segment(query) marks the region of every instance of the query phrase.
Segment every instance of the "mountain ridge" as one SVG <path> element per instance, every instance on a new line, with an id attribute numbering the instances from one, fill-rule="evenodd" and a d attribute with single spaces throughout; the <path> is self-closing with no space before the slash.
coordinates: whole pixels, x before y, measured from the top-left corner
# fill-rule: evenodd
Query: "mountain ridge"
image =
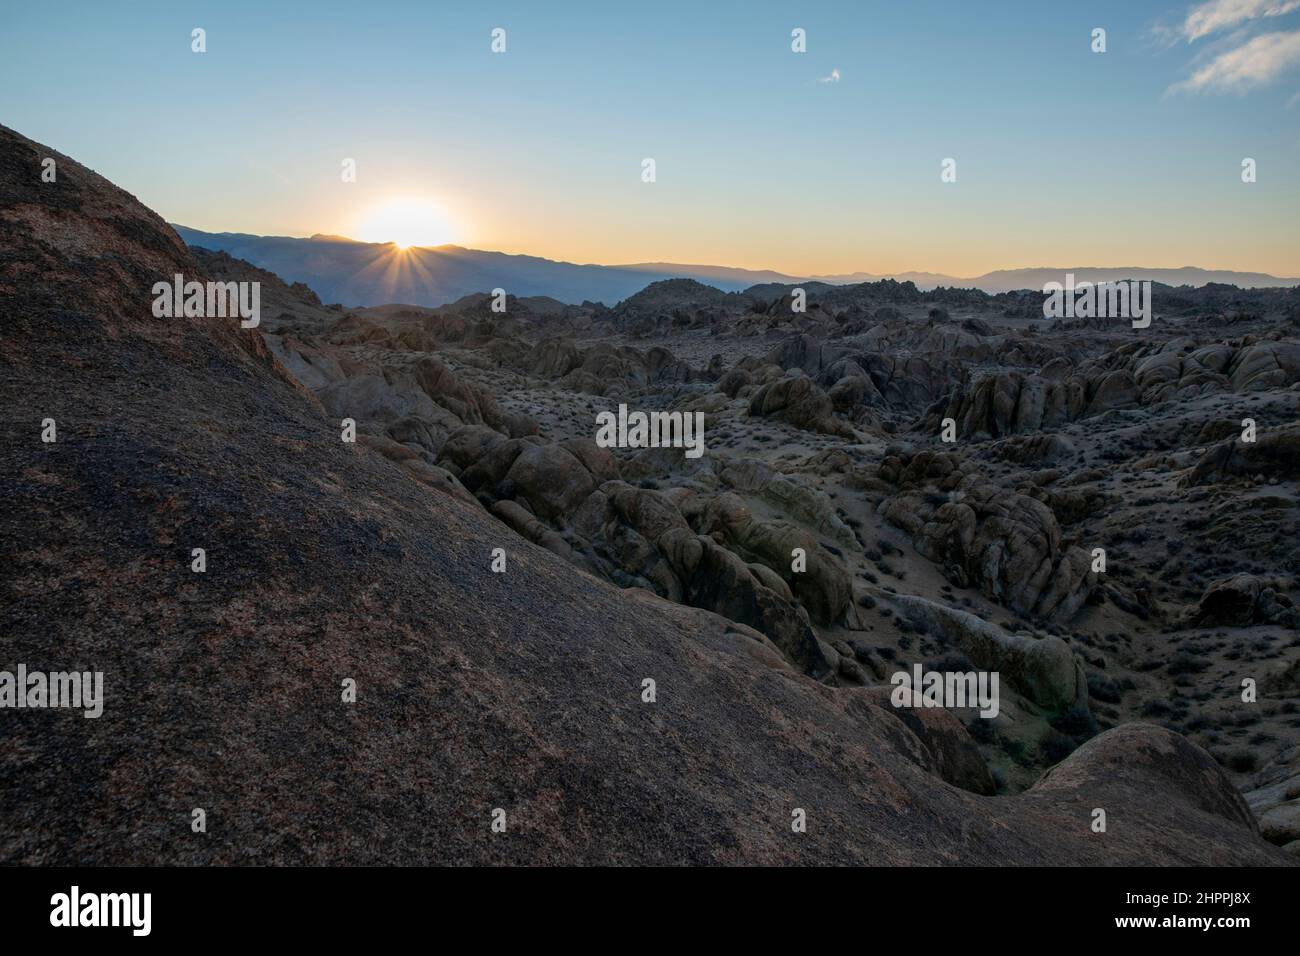
<path id="1" fill-rule="evenodd" d="M 883 280 L 912 281 L 922 291 L 937 287 L 976 288 L 991 294 L 1027 289 L 1040 290 L 1047 281 L 1062 281 L 1069 272 L 1079 281 L 1149 280 L 1174 286 L 1219 283 L 1251 287 L 1286 287 L 1300 284 L 1300 279 L 1276 277 L 1263 273 L 1183 267 L 1078 267 L 1058 269 L 1043 267 L 998 270 L 971 278 L 924 272 L 881 274 L 861 272 L 825 275 L 797 276 L 775 271 L 722 266 L 661 262 L 617 264 L 575 263 L 526 254 L 479 250 L 453 244 L 396 251 L 392 244 L 363 242 L 345 237 L 318 234 L 310 238 L 208 232 L 172 224 L 186 244 L 228 253 L 274 272 L 291 282 L 303 281 L 325 301 L 356 307 L 403 302 L 430 308 L 443 305 L 469 294 L 504 287 L 511 295 L 546 295 L 570 304 L 596 300 L 612 307 L 654 282 L 675 278 L 694 278 L 726 292 L 741 292 L 758 285 L 816 282 L 843 285 Z"/>

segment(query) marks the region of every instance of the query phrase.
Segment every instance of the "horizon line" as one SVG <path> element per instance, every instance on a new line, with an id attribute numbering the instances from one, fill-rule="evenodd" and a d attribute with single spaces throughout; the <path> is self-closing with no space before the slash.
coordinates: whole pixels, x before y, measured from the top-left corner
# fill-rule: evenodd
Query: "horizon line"
<path id="1" fill-rule="evenodd" d="M 1126 265 L 1080 265 L 1065 267 L 1048 265 L 1004 266 L 976 275 L 966 276 L 924 269 L 911 269 L 881 273 L 860 269 L 848 272 L 799 274 L 768 267 L 739 266 L 666 260 L 647 260 L 625 263 L 581 262 L 525 252 L 511 252 L 495 249 L 483 249 L 452 242 L 429 246 L 421 245 L 402 246 L 395 241 L 371 242 L 336 233 L 316 233 L 306 236 L 267 234 L 227 230 L 212 231 L 176 222 L 167 221 L 172 228 L 211 235 L 246 236 L 257 239 L 280 239 L 309 242 L 337 241 L 370 246 L 392 246 L 399 251 L 455 249 L 464 251 L 543 260 L 564 265 L 613 269 L 644 269 L 648 267 L 681 267 L 751 273 L 766 273 L 794 280 L 820 281 L 861 276 L 876 280 L 896 278 L 900 276 L 931 276 L 943 279 L 973 281 L 1004 273 L 1043 271 L 1066 273 L 1077 271 L 1114 271 L 1137 270 L 1172 272 L 1187 271 L 1218 272 L 1257 275 L 1284 282 L 1293 281 L 1300 285 L 1300 276 L 1284 276 L 1264 271 L 1195 265 L 1166 266 Z"/>

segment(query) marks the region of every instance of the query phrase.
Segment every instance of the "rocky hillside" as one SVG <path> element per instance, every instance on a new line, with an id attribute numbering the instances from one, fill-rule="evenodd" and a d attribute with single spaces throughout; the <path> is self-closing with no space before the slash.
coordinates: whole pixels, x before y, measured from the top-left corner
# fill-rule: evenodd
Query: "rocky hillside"
<path id="1" fill-rule="evenodd" d="M 1235 785 L 1210 755 L 1171 729 L 1129 721 L 1090 738 L 1024 791 L 996 796 L 985 758 L 956 716 L 942 710 L 896 710 L 854 663 L 854 634 L 866 659 L 916 630 L 908 615 L 1025 668 L 1019 694 L 1036 719 L 1074 705 L 1032 678 L 1040 663 L 1083 674 L 1059 637 L 988 635 L 983 619 L 858 578 L 861 558 L 845 549 L 862 535 L 781 468 L 721 459 L 659 494 L 654 460 L 605 460 L 563 425 L 596 390 L 653 388 L 728 419 L 830 444 L 871 423 L 835 384 L 780 384 L 821 373 L 721 360 L 710 370 L 673 355 L 608 343 L 577 348 L 501 336 L 491 320 L 435 313 L 346 314 L 318 336 L 303 322 L 245 331 L 235 319 L 153 318 L 151 285 L 179 273 L 202 282 L 219 264 L 198 261 L 157 215 L 76 162 L 0 126 L 0 393 L 7 409 L 0 469 L 9 504 L 0 514 L 0 668 L 103 671 L 104 715 L 33 709 L 0 712 L 0 863 L 66 863 L 1279 863 L 1291 858 L 1265 841 Z M 932 482 L 966 488 L 962 463 L 922 465 L 907 448 L 868 464 L 809 448 L 830 473 L 856 470 L 865 492 L 892 501 Z M 1046 615 L 1086 587 L 1054 573 L 1041 589 L 1003 590 L 927 522 L 909 533 L 975 575 L 970 593 Z M 899 415 L 941 389 L 945 372 L 920 383 L 902 360 L 860 367 Z M 819 573 L 793 587 L 768 567 L 768 550 L 826 521 L 812 545 Z M 990 501 L 976 533 L 985 541 L 1020 533 L 997 509 L 1049 523 L 1033 488 L 1011 502 Z M 1044 529 L 1042 560 L 1073 566 L 1067 544 Z M 530 407 L 495 382 L 542 382 Z M 714 388 L 732 365 L 750 378 L 729 393 Z M 340 440 L 343 414 L 358 420 L 359 441 Z M 42 158 L 57 160 L 57 182 L 41 182 Z M 1106 809 L 1108 832 L 1092 832 L 1093 808 Z M 505 549 L 505 573 L 492 571 L 493 548 Z M 547 321 L 592 323 L 592 310 Z M 806 811 L 807 832 L 792 832 L 794 811 Z M 206 833 L 191 828 L 195 808 L 206 811 Z M 730 499 L 712 468 L 730 469 Z M 193 571 L 193 549 L 205 549 L 206 570 Z M 491 830 L 495 809 L 505 810 L 505 833 Z M 57 440 L 42 441 L 45 419 L 57 424 Z M 1258 592 L 1248 612 L 1273 613 Z"/>

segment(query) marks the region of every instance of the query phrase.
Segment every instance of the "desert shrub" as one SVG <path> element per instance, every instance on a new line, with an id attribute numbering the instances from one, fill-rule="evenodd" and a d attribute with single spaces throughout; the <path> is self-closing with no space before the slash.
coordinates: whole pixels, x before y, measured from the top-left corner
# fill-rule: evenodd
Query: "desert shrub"
<path id="1" fill-rule="evenodd" d="M 1090 698 L 1114 704 L 1120 703 L 1122 695 L 1119 685 L 1115 680 L 1096 671 L 1087 673 L 1087 685 Z"/>
<path id="2" fill-rule="evenodd" d="M 1040 743 L 1040 750 L 1043 761 L 1049 765 L 1058 763 L 1074 751 L 1077 747 L 1075 739 L 1052 728 Z"/>
<path id="3" fill-rule="evenodd" d="M 1212 754 L 1220 764 L 1235 772 L 1244 773 L 1255 771 L 1258 765 L 1258 758 L 1256 754 L 1243 749 L 1224 752 L 1220 751 Z"/>

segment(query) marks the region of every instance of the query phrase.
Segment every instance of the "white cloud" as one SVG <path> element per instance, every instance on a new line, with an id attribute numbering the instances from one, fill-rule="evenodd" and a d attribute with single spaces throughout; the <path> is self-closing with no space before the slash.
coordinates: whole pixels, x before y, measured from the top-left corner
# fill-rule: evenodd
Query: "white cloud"
<path id="1" fill-rule="evenodd" d="M 1228 92 L 1243 93 L 1252 88 L 1266 85 L 1300 62 L 1300 30 L 1289 32 L 1278 32 L 1259 35 L 1242 45 L 1215 56 L 1203 66 L 1195 70 L 1189 78 L 1170 87 L 1168 92 Z"/>
<path id="2" fill-rule="evenodd" d="M 1181 33 L 1189 43 L 1222 29 L 1262 17 L 1276 17 L 1300 9 L 1300 0 L 1210 0 L 1190 10 L 1183 23 Z"/>
<path id="3" fill-rule="evenodd" d="M 834 67 L 829 75 L 818 79 L 818 83 L 836 83 L 840 82 L 840 71 Z M 1296 0 L 1299 4 L 1300 0 Z"/>

